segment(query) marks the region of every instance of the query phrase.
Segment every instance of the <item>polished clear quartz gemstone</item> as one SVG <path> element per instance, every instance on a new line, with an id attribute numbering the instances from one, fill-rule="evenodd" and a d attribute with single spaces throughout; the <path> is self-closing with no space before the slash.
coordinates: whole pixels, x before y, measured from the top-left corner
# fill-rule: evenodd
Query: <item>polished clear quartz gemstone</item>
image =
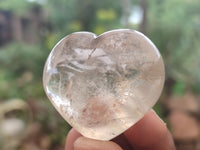
<path id="1" fill-rule="evenodd" d="M 79 32 L 71 34 L 62 39 L 53 49 L 48 58 L 44 69 L 43 82 L 46 93 L 50 100 L 58 111 L 66 121 L 83 135 L 89 138 L 104 140 L 109 140 L 115 137 L 130 127 L 143 117 L 146 112 L 155 104 L 159 97 L 163 87 L 165 75 L 164 74 L 164 67 L 162 58 L 158 50 L 150 40 L 141 33 L 133 30 L 124 29 L 123 29 L 106 32 L 99 36 L 89 32 Z"/>

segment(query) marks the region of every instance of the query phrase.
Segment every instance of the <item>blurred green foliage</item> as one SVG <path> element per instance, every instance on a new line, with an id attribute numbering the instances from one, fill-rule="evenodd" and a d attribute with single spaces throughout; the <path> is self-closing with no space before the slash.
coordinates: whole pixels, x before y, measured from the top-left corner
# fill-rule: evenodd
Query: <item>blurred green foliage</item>
<path id="1" fill-rule="evenodd" d="M 63 36 L 72 32 L 84 30 L 91 31 L 96 33 L 97 30 L 98 34 L 114 28 L 119 28 L 120 26 L 120 18 L 122 13 L 121 8 L 121 0 L 115 0 L 117 1 L 109 0 L 104 0 L 100 1 L 96 0 L 67 0 L 69 1 L 61 0 L 60 1 L 54 0 L 49 0 L 45 6 L 45 8 L 52 14 L 50 15 L 49 16 L 49 20 L 53 27 L 53 30 L 62 35 Z"/>
<path id="2" fill-rule="evenodd" d="M 184 95 L 184 94 L 186 91 L 186 84 L 183 82 L 176 82 L 172 89 L 173 94 L 180 95 Z"/>
<path id="3" fill-rule="evenodd" d="M 180 81 L 186 84 L 187 87 L 191 88 L 193 85 L 198 86 L 200 83 L 199 76 L 200 72 L 199 68 L 200 62 L 200 45 L 199 41 L 200 37 L 200 8 L 199 1 L 193 0 L 190 1 L 186 0 L 182 1 L 176 0 L 166 0 L 162 1 L 158 0 L 153 0 L 149 2 L 148 21 L 148 33 L 149 37 L 153 40 L 163 55 L 166 67 L 166 72 L 167 78 L 171 78 L 176 81 Z"/>
<path id="4" fill-rule="evenodd" d="M 25 71 L 29 71 L 33 72 L 35 77 L 37 77 L 41 75 L 43 67 L 41 64 L 44 64 L 46 57 L 44 57 L 48 55 L 48 51 L 46 51 L 39 45 L 32 45 L 32 46 L 24 44 L 16 43 L 12 43 L 4 47 L 0 50 L 0 59 L 1 67 L 3 68 L 7 68 L 10 73 L 11 74 L 9 75 L 14 77 L 22 75 L 24 72 Z"/>
<path id="5" fill-rule="evenodd" d="M 26 13 L 37 5 L 38 5 L 38 4 L 34 2 L 30 2 L 26 0 L 0 0 L 0 10 L 4 10 L 11 11 L 19 15 L 26 15 Z"/>
<path id="6" fill-rule="evenodd" d="M 44 50 L 41 45 L 32 45 L 32 46 L 24 44 L 16 43 L 12 43 L 0 49 L 0 73 L 0 88 L 1 98 L 8 99 L 14 97 L 20 97 L 26 99 L 33 97 L 44 96 L 43 91 L 42 85 L 41 85 L 43 65 L 48 54 L 48 51 Z"/>

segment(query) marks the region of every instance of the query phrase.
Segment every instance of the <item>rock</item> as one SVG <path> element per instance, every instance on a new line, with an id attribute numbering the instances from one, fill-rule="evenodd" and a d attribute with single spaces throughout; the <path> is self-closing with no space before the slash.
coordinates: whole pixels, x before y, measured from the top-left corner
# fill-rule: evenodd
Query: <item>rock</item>
<path id="1" fill-rule="evenodd" d="M 2 121 L 1 120 L 0 128 L 1 137 L 0 135 L 1 138 L 2 134 L 4 138 L 18 138 L 23 136 L 25 129 L 26 126 L 24 121 L 20 119 L 16 118 L 8 118 Z"/>
<path id="2" fill-rule="evenodd" d="M 196 149 L 196 150 L 200 150 L 200 138 L 197 144 Z"/>
<path id="3" fill-rule="evenodd" d="M 29 140 L 33 140 L 34 138 L 34 141 L 38 140 L 38 136 L 39 138 L 41 133 L 42 128 L 41 130 L 41 124 L 37 122 L 30 124 L 27 129 L 26 134 L 27 139 Z"/>
<path id="4" fill-rule="evenodd" d="M 193 143 L 181 143 L 179 144 L 181 145 L 177 146 L 177 150 L 198 150 L 200 149 L 195 149 L 195 144 Z"/>
<path id="5" fill-rule="evenodd" d="M 29 142 L 27 144 L 26 142 L 23 146 L 23 149 L 26 150 L 41 150 L 35 143 Z"/>
<path id="6" fill-rule="evenodd" d="M 199 138 L 200 134 L 199 125 L 196 119 L 192 116 L 184 112 L 178 111 L 172 111 L 168 117 L 169 124 L 172 131 L 173 136 L 175 140 L 180 141 L 197 140 Z"/>
<path id="7" fill-rule="evenodd" d="M 46 150 L 50 149 L 51 141 L 49 137 L 50 136 L 44 135 L 40 138 L 40 146 L 42 150 Z"/>
<path id="8" fill-rule="evenodd" d="M 200 103 L 198 103 L 198 98 L 196 97 L 191 93 L 187 93 L 183 96 L 173 96 L 170 98 L 169 99 L 167 103 L 167 108 L 170 110 L 178 110 L 191 112 L 197 114 L 199 114 L 200 107 Z"/>

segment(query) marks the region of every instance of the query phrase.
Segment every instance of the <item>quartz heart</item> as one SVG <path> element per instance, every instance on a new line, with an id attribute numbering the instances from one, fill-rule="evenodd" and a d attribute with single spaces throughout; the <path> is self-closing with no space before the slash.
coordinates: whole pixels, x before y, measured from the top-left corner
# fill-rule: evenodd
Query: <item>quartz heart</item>
<path id="1" fill-rule="evenodd" d="M 151 109 L 158 99 L 161 93 L 163 87 L 165 75 L 163 61 L 161 56 L 158 50 L 152 42 L 145 36 L 141 33 L 137 31 L 126 29 L 119 29 L 106 32 L 98 36 L 89 32 L 78 32 L 70 34 L 57 43 L 51 52 L 46 62 L 43 75 L 43 82 L 45 91 L 48 97 L 57 110 L 67 122 L 83 135 L 86 137 L 101 140 L 110 140 L 123 132 L 134 124 L 143 117 L 146 112 Z"/>

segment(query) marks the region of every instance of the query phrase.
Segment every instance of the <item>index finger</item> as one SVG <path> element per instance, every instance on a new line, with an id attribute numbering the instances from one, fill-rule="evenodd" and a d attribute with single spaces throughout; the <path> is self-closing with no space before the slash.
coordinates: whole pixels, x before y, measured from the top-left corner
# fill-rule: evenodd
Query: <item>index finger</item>
<path id="1" fill-rule="evenodd" d="M 132 146 L 133 147 L 137 150 L 175 150 L 175 148 L 173 140 L 170 133 L 167 128 L 166 125 L 158 116 L 153 110 L 151 110 L 139 121 L 134 125 L 126 131 L 125 130 L 124 134 L 126 138 Z"/>

